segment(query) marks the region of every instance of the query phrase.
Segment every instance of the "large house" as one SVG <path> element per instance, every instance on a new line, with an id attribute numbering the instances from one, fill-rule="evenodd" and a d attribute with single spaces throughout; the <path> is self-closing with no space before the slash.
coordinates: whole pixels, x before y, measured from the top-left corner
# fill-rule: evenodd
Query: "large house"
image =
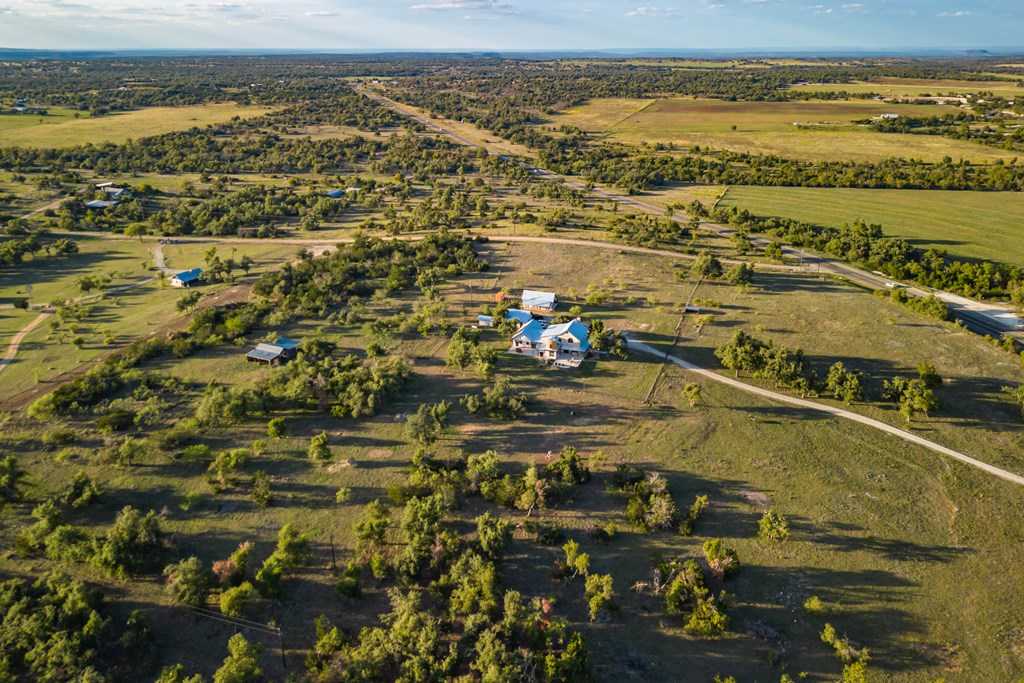
<path id="1" fill-rule="evenodd" d="M 535 357 L 558 367 L 579 367 L 590 352 L 589 327 L 577 318 L 567 323 L 547 326 L 540 320 L 532 319 L 521 326 L 512 337 L 511 352 Z"/>
<path id="2" fill-rule="evenodd" d="M 172 276 L 170 280 L 170 286 L 180 288 L 188 288 L 202 283 L 202 274 L 203 272 L 201 268 L 194 268 L 190 270 L 180 272 Z"/>

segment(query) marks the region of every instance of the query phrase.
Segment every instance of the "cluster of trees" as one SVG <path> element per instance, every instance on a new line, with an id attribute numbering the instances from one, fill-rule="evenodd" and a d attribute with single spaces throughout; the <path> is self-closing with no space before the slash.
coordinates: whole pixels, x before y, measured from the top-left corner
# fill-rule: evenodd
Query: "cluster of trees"
<path id="1" fill-rule="evenodd" d="M 801 349 L 794 350 L 761 341 L 740 330 L 735 333 L 732 339 L 715 350 L 715 354 L 724 367 L 732 370 L 736 373 L 747 372 L 756 378 L 768 381 L 777 386 L 792 389 L 804 394 L 813 393 L 817 384 L 816 375 L 806 362 Z"/>
<path id="2" fill-rule="evenodd" d="M 282 582 L 289 572 L 308 563 L 311 553 L 310 538 L 288 523 L 279 529 L 275 548 L 258 567 L 252 558 L 254 546 L 251 542 L 244 542 L 224 560 L 216 560 L 209 568 L 198 557 L 192 556 L 164 567 L 165 590 L 175 603 L 195 607 L 206 607 L 212 592 L 217 591 L 217 599 L 221 612 L 227 616 L 237 618 L 251 615 L 259 599 L 273 599 L 282 597 Z"/>
<path id="3" fill-rule="evenodd" d="M 977 164 L 949 159 L 936 163 L 897 158 L 876 162 L 834 161 L 801 161 L 772 156 L 727 151 L 693 150 L 691 154 L 673 155 L 637 153 L 631 150 L 603 145 L 572 146 L 565 137 L 551 142 L 539 152 L 544 167 L 564 174 L 581 176 L 593 181 L 612 184 L 632 193 L 673 183 L 773 186 L 1013 191 L 1024 190 L 1024 165 L 1013 160 L 1009 163 Z"/>
<path id="4" fill-rule="evenodd" d="M 612 235 L 626 243 L 649 247 L 658 247 L 664 245 L 682 245 L 686 239 L 694 234 L 691 230 L 681 225 L 670 217 L 660 217 L 647 214 L 630 214 L 615 217 L 610 224 L 609 229 Z"/>
<path id="5" fill-rule="evenodd" d="M 118 623 L 105 607 L 103 595 L 79 581 L 59 573 L 48 573 L 33 581 L 21 578 L 12 578 L 0 582 L 0 670 L 6 680 L 75 681 L 100 682 L 115 679 L 128 680 L 153 665 L 156 653 L 154 637 L 149 622 L 141 612 L 133 610 L 124 623 Z"/>
<path id="6" fill-rule="evenodd" d="M 254 185 L 235 192 L 222 195 L 206 201 L 191 199 L 174 201 L 148 216 L 145 222 L 145 231 L 153 234 L 174 235 L 205 234 L 210 235 L 234 235 L 243 227 L 263 227 L 266 234 L 274 234 L 270 224 L 276 221 L 301 219 L 303 226 L 318 226 L 320 222 L 340 216 L 347 206 L 347 202 L 331 199 L 317 193 L 300 194 L 289 189 Z"/>
<path id="7" fill-rule="evenodd" d="M 904 116 L 894 119 L 873 119 L 867 122 L 874 130 L 884 133 L 905 133 L 923 135 L 934 135 L 975 142 L 1012 151 L 1024 151 L 1024 129 L 1017 124 L 1015 119 L 994 119 L 990 117 L 982 117 L 966 112 L 958 112 L 941 116 L 919 117 Z"/>
<path id="8" fill-rule="evenodd" d="M 485 270 L 488 265 L 475 252 L 471 241 L 442 230 L 416 242 L 388 241 L 361 236 L 350 246 L 325 257 L 305 260 L 297 264 L 287 264 L 279 270 L 262 276 L 255 284 L 253 290 L 257 297 L 272 304 L 276 310 L 322 318 L 346 305 L 353 297 L 366 297 L 373 293 L 375 284 L 388 294 L 415 285 L 421 274 L 429 270 L 438 278 Z"/>
<path id="9" fill-rule="evenodd" d="M 111 577 L 124 578 L 150 570 L 158 563 L 166 548 L 159 520 L 153 511 L 144 514 L 129 505 L 121 510 L 111 527 L 104 533 L 93 535 L 68 523 L 65 518 L 68 506 L 61 506 L 51 498 L 33 508 L 32 515 L 36 522 L 23 530 L 16 540 L 19 551 L 28 555 L 42 555 L 52 560 L 62 562 L 87 562 Z"/>
<path id="10" fill-rule="evenodd" d="M 883 271 L 893 278 L 913 281 L 922 285 L 970 296 L 987 296 L 1012 294 L 1024 288 L 1024 268 L 988 261 L 972 261 L 954 258 L 945 253 L 931 249 L 922 250 L 899 238 L 886 237 L 881 226 L 858 221 L 838 228 L 816 225 L 788 218 L 758 216 L 737 207 L 716 209 L 710 212 L 697 201 L 688 206 L 693 215 L 767 234 L 796 246 L 808 247 L 870 268 Z M 928 307 L 939 313 L 938 306 L 929 302 Z M 906 296 L 905 292 L 893 296 Z"/>
<path id="11" fill-rule="evenodd" d="M 296 359 L 278 370 L 260 386 L 259 390 L 267 399 L 270 404 L 328 412 L 335 417 L 358 418 L 375 414 L 385 400 L 394 395 L 407 380 L 411 371 L 407 363 L 401 358 L 389 357 L 364 360 L 354 354 L 336 355 L 335 344 L 321 340 L 307 340 L 301 345 Z"/>
<path id="12" fill-rule="evenodd" d="M 0 237 L 0 267 L 19 267 L 26 261 L 26 257 L 36 257 L 40 255 L 62 257 L 78 253 L 78 244 L 72 240 L 67 238 L 45 239 L 36 231 L 25 235 L 12 234 L 8 229 L 8 236 Z"/>
<path id="13" fill-rule="evenodd" d="M 380 501 L 369 503 L 355 525 L 356 557 L 339 573 L 338 592 L 349 598 L 359 598 L 363 581 L 397 582 L 389 591 L 391 611 L 381 617 L 381 626 L 364 627 L 356 636 L 348 636 L 322 619 L 317 624 L 317 641 L 307 660 L 307 672 L 314 681 L 446 679 L 469 674 L 488 680 L 513 680 L 529 676 L 541 681 L 589 680 L 588 656 L 582 638 L 568 629 L 565 621 L 551 614 L 551 601 L 537 598 L 527 603 L 518 592 L 503 589 L 499 583 L 500 564 L 512 531 L 510 522 L 487 511 L 475 519 L 476 535 L 467 540 L 445 522 L 462 496 L 487 494 L 490 485 L 500 479 L 496 454 L 458 462 L 435 461 L 425 449 L 415 457 L 407 481 L 392 499 L 402 505 L 397 521 Z M 590 475 L 574 449 L 566 449 L 559 461 L 544 470 L 552 481 L 581 483 Z M 519 487 L 521 497 L 538 490 L 535 467 L 532 487 Z M 437 419 L 439 405 L 421 411 Z M 588 598 L 599 604 L 600 598 L 588 587 Z M 420 441 L 428 448 L 433 437 Z"/>

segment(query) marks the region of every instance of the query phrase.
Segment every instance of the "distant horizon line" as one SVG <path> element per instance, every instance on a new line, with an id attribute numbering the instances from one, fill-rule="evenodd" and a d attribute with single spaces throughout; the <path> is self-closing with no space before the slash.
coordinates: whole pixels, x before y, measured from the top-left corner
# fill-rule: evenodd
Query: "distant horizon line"
<path id="1" fill-rule="evenodd" d="M 823 47 L 779 48 L 754 47 L 720 48 L 388 48 L 233 48 L 229 47 L 183 48 L 164 47 L 160 48 L 30 48 L 0 47 L 0 56 L 27 55 L 197 55 L 278 55 L 283 54 L 306 55 L 406 55 L 429 54 L 485 56 L 522 55 L 572 56 L 591 55 L 627 56 L 684 56 L 779 57 L 930 56 L 991 56 L 1024 55 L 1024 45 L 1017 46 L 908 47 Z"/>

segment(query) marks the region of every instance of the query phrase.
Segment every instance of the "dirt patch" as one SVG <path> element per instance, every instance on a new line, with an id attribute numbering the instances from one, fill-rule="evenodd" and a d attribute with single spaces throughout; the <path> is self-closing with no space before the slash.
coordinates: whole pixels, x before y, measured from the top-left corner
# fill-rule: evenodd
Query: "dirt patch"
<path id="1" fill-rule="evenodd" d="M 368 458 L 389 458 L 392 454 L 391 450 L 384 448 L 374 448 L 367 451 L 366 456 Z"/>
<path id="2" fill-rule="evenodd" d="M 743 490 L 738 493 L 744 500 L 753 505 L 764 508 L 770 507 L 771 502 L 769 496 L 761 492 Z"/>

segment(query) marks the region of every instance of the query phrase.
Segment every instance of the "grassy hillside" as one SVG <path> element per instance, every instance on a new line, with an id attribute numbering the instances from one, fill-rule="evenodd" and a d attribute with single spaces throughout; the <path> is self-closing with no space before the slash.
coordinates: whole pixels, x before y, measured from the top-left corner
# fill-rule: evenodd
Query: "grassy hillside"
<path id="1" fill-rule="evenodd" d="M 1024 196 L 1018 193 L 1002 193 L 810 188 L 731 187 L 722 201 L 721 206 L 738 206 L 760 215 L 777 215 L 825 225 L 838 225 L 858 219 L 882 225 L 886 234 L 903 237 L 922 247 L 935 247 L 963 257 L 990 259 L 1024 266 Z"/>

